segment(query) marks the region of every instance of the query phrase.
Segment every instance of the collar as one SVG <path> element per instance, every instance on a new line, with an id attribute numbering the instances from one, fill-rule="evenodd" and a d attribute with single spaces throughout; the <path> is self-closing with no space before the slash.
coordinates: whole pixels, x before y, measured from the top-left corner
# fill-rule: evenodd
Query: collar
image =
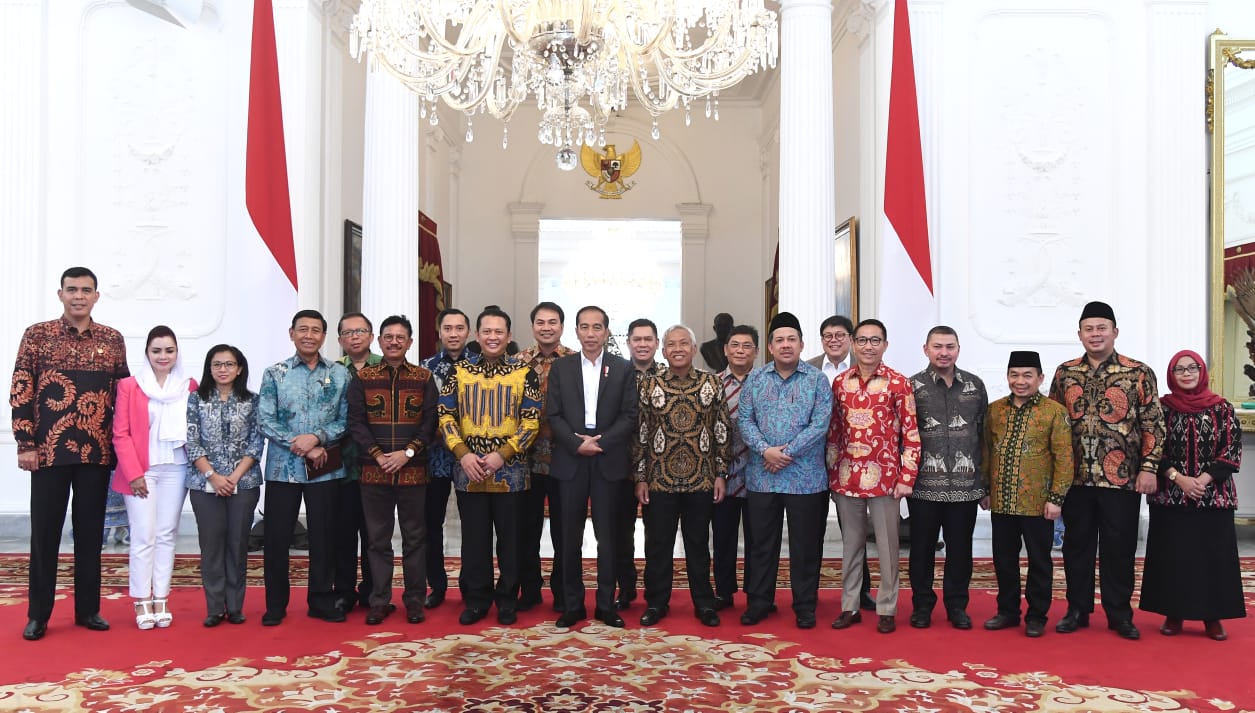
<path id="1" fill-rule="evenodd" d="M 63 314 L 58 318 L 64 332 L 70 335 L 75 335 L 90 336 L 94 334 L 93 330 L 96 325 L 95 320 L 89 317 L 89 322 L 87 327 L 81 330 L 73 326 Z"/>
<path id="2" fill-rule="evenodd" d="M 1013 395 L 1009 394 L 1007 398 L 1008 400 L 1008 404 L 1012 409 L 1019 410 L 1027 409 L 1035 407 L 1040 403 L 1043 397 L 1041 393 L 1037 392 L 1030 396 L 1023 406 L 1016 406 Z"/>
<path id="3" fill-rule="evenodd" d="M 942 383 L 942 377 L 930 366 L 923 372 L 932 380 L 933 384 Z M 954 374 L 954 379 L 955 383 L 964 383 L 966 380 L 964 376 L 964 372 L 956 366 Z"/>
<path id="4" fill-rule="evenodd" d="M 306 364 L 299 354 L 295 354 L 285 361 L 287 365 L 290 369 L 294 369 L 300 366 L 307 366 Z M 323 368 L 330 369 L 334 363 L 328 360 L 320 354 L 318 356 L 318 366 Z"/>
<path id="5" fill-rule="evenodd" d="M 889 378 L 889 368 L 882 360 L 877 366 L 871 377 L 867 381 L 876 378 Z M 863 383 L 860 370 L 854 364 L 847 373 L 851 376 L 847 378 L 853 378 L 858 380 Z"/>
<path id="6" fill-rule="evenodd" d="M 600 368 L 604 362 L 604 358 L 607 351 L 603 348 L 596 359 L 590 361 L 582 351 L 580 353 L 580 361 L 582 366 L 589 365 Z"/>
<path id="7" fill-rule="evenodd" d="M 1094 371 L 1105 371 L 1120 364 L 1120 356 L 1118 352 L 1113 350 L 1110 356 L 1102 362 L 1096 368 L 1092 368 L 1087 354 L 1082 355 L 1077 366 L 1081 369 L 1087 372 Z"/>
<path id="8" fill-rule="evenodd" d="M 365 361 L 366 366 L 376 365 L 383 362 L 382 356 L 373 352 L 369 352 Z M 352 365 L 352 360 L 350 356 L 346 355 L 337 360 L 337 362 L 344 366 L 349 367 Z"/>
<path id="9" fill-rule="evenodd" d="M 733 371 L 729 368 L 726 368 L 717 374 L 726 385 L 729 381 L 743 384 L 749 376 L 753 369 L 747 372 L 744 377 L 738 379 Z"/>
<path id="10" fill-rule="evenodd" d="M 680 380 L 695 381 L 700 378 L 700 371 L 697 367 L 691 366 L 686 376 L 682 376 L 673 371 L 669 368 L 665 369 L 657 370 L 653 373 L 659 378 L 666 381 L 675 381 Z"/>

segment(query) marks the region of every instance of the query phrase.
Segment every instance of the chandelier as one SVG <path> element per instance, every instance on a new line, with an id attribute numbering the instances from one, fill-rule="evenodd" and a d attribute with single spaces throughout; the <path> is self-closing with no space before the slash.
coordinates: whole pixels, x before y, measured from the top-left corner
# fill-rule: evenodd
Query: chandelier
<path id="1" fill-rule="evenodd" d="M 630 94 L 653 116 L 652 138 L 659 138 L 657 116 L 683 106 L 687 126 L 693 100 L 706 99 L 705 115 L 718 119 L 718 94 L 756 71 L 775 66 L 778 54 L 776 14 L 764 7 L 764 0 L 527 0 L 363 0 L 350 29 L 350 52 L 356 60 L 369 53 L 372 66 L 383 66 L 418 96 L 421 117 L 438 124 L 437 99 L 466 116 L 466 141 L 473 141 L 473 117 L 486 113 L 504 122 L 502 146 L 508 145 L 508 123 L 519 106 L 533 96 L 540 112 L 539 141 L 559 148 L 557 162 L 567 171 L 578 163 L 575 145 L 604 145 L 606 124 L 612 113 L 625 109 Z"/>

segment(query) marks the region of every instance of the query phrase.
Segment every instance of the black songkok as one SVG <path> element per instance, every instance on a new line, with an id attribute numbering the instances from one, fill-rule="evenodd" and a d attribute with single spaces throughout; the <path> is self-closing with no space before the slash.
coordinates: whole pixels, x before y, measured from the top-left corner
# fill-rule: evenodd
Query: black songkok
<path id="1" fill-rule="evenodd" d="M 1110 320 L 1115 325 L 1116 319 L 1112 307 L 1106 303 L 1098 301 L 1093 301 L 1086 304 L 1081 315 L 1080 320 L 1092 318 L 1102 318 Z"/>
<path id="2" fill-rule="evenodd" d="M 1042 367 L 1039 353 L 1035 351 L 1012 351 L 1009 358 L 1007 370 L 1014 368 L 1026 368 L 1031 367 L 1035 368 L 1041 373 Z"/>
<path id="3" fill-rule="evenodd" d="M 767 336 L 769 340 L 777 328 L 787 327 L 795 329 L 801 338 L 802 333 L 800 323 L 796 316 L 789 312 L 781 312 L 771 319 Z"/>

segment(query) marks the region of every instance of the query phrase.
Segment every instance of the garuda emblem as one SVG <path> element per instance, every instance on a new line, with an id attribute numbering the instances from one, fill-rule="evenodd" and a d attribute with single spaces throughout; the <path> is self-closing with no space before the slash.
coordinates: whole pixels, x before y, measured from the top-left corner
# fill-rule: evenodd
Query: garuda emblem
<path id="1" fill-rule="evenodd" d="M 635 186 L 636 182 L 627 182 L 627 178 L 632 176 L 639 168 L 641 163 L 641 150 L 638 143 L 634 142 L 632 147 L 626 154 L 617 154 L 614 144 L 606 144 L 604 155 L 586 144 L 581 148 L 581 164 L 586 173 L 597 180 L 584 182 L 603 199 L 618 199 L 626 192 Z"/>

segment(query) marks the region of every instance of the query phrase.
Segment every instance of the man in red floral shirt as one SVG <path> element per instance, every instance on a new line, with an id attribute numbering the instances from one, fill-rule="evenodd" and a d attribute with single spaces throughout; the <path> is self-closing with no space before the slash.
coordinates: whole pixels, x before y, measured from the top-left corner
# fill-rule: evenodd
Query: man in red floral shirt
<path id="1" fill-rule="evenodd" d="M 876 535 L 881 573 L 877 599 L 878 631 L 885 634 L 895 631 L 898 590 L 898 520 L 900 499 L 911 494 L 917 475 L 921 447 L 912 386 L 906 376 L 884 365 L 882 359 L 888 344 L 886 327 L 878 320 L 870 319 L 861 321 L 853 334 L 855 367 L 838 376 L 833 383 L 833 410 L 827 443 L 829 479 L 842 524 L 843 555 L 842 612 L 832 624 L 833 629 L 844 629 L 860 621 L 859 600 L 866 550 L 868 512 Z"/>

